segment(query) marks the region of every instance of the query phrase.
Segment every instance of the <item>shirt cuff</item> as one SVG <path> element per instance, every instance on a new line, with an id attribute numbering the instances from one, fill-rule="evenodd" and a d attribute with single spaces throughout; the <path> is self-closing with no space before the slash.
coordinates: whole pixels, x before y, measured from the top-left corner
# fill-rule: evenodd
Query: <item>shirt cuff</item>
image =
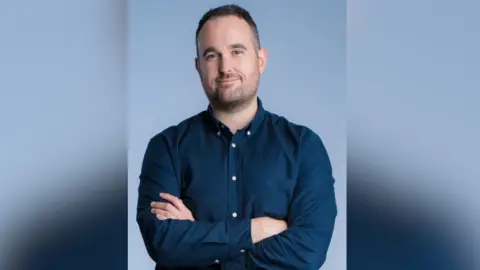
<path id="1" fill-rule="evenodd" d="M 227 221 L 227 229 L 229 238 L 228 241 L 231 245 L 236 246 L 241 249 L 253 249 L 254 247 L 251 232 L 251 219 L 244 220 L 236 219 L 231 220 Z"/>

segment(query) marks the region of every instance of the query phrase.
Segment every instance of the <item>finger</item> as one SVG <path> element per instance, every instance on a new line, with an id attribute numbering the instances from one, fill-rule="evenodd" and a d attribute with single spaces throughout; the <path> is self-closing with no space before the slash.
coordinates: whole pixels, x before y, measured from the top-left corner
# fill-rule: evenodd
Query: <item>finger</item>
<path id="1" fill-rule="evenodd" d="M 157 219 L 161 220 L 165 220 L 169 219 L 169 218 L 159 214 L 156 215 Z"/>
<path id="2" fill-rule="evenodd" d="M 169 203 L 166 205 L 164 210 L 170 213 L 175 215 L 176 216 L 180 216 L 181 212 L 176 207 L 170 203 Z"/>
<path id="3" fill-rule="evenodd" d="M 166 200 L 171 203 L 175 206 L 177 207 L 177 206 L 179 199 L 176 197 L 170 194 L 166 193 L 160 193 L 160 197 Z"/>
<path id="4" fill-rule="evenodd" d="M 174 196 L 167 193 L 160 193 L 160 197 L 168 201 L 172 204 L 178 209 L 181 210 L 185 210 L 186 206 L 183 204 L 182 200 L 177 197 Z"/>
<path id="5" fill-rule="evenodd" d="M 152 213 L 158 218 L 163 219 L 161 220 L 170 219 L 177 219 L 179 218 L 173 215 L 173 214 L 166 211 L 160 210 L 158 209 L 153 212 Z"/>
<path id="6" fill-rule="evenodd" d="M 170 208 L 168 207 L 173 207 L 173 205 L 171 203 L 167 202 L 152 202 L 151 205 L 152 208 L 160 209 L 164 210 L 168 210 Z"/>
<path id="7" fill-rule="evenodd" d="M 150 212 L 155 215 L 159 214 L 166 213 L 166 211 L 156 208 L 152 208 Z"/>
<path id="8" fill-rule="evenodd" d="M 152 208 L 151 213 L 156 215 L 158 219 L 159 216 L 166 219 L 178 219 L 178 216 L 176 216 L 172 213 L 159 209 L 153 209 Z"/>
<path id="9" fill-rule="evenodd" d="M 174 206 L 170 203 L 157 202 L 150 204 L 152 205 L 152 209 L 156 209 L 165 211 L 170 213 L 177 217 L 181 216 L 180 215 L 180 211 Z"/>

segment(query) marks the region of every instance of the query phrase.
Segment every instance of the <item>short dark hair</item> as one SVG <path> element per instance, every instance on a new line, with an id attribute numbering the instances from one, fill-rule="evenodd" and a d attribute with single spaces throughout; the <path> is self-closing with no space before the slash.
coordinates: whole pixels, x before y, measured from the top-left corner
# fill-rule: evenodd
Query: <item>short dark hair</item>
<path id="1" fill-rule="evenodd" d="M 231 16 L 229 15 L 235 16 L 247 22 L 251 28 L 254 35 L 257 47 L 260 48 L 260 41 L 259 32 L 257 26 L 255 22 L 248 11 L 238 5 L 234 4 L 225 5 L 221 6 L 211 9 L 204 14 L 200 20 L 196 31 L 195 42 L 197 50 L 198 55 L 198 44 L 197 46 L 199 32 L 200 32 L 206 22 L 211 19 L 224 16 Z"/>

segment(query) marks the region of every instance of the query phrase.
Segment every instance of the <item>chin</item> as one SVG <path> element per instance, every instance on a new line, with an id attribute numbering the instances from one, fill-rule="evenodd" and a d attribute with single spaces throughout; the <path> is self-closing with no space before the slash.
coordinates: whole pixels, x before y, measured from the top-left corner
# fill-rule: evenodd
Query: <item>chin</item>
<path id="1" fill-rule="evenodd" d="M 218 95 L 219 99 L 220 100 L 224 102 L 230 102 L 243 99 L 242 98 L 242 94 L 236 89 L 230 88 L 226 88 L 222 89 L 219 89 Z"/>
<path id="2" fill-rule="evenodd" d="M 240 98 L 230 98 L 232 97 L 224 98 L 220 97 L 219 100 L 220 103 L 225 104 L 235 104 L 242 101 L 242 99 Z"/>

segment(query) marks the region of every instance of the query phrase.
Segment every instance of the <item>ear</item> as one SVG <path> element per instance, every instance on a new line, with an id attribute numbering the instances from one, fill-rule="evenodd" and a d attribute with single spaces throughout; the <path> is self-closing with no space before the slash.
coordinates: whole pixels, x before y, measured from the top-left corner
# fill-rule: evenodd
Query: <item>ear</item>
<path id="1" fill-rule="evenodd" d="M 198 73 L 200 73 L 200 69 L 198 56 L 196 59 L 195 57 L 195 67 Z"/>
<path id="2" fill-rule="evenodd" d="M 260 48 L 258 52 L 258 62 L 260 74 L 263 74 L 267 64 L 268 53 L 266 49 L 264 48 Z"/>

